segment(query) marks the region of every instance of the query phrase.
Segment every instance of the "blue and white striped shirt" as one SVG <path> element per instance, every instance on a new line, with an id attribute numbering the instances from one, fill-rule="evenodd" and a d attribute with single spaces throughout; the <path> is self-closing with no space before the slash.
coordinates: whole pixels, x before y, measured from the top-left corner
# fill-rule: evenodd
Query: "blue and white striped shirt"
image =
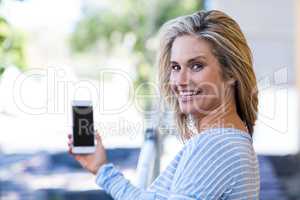
<path id="1" fill-rule="evenodd" d="M 254 200 L 259 199 L 260 181 L 258 162 L 257 157 L 252 145 L 253 141 L 249 134 L 233 128 L 213 128 L 202 132 L 188 140 L 180 152 L 175 157 L 167 167 L 155 180 L 147 190 L 140 189 L 134 186 L 111 164 L 105 164 L 99 170 L 96 177 L 96 183 L 101 187 L 116 200 L 133 200 L 137 199 L 148 200 L 190 200 L 194 199 L 203 200 L 243 200 Z"/>

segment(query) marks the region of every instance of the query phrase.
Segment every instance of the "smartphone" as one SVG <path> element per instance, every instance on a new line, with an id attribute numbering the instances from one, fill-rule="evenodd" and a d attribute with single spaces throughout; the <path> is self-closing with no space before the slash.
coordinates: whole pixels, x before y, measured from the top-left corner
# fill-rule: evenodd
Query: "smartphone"
<path id="1" fill-rule="evenodd" d="M 73 129 L 72 127 L 73 143 L 72 152 L 75 154 L 89 154 L 95 152 L 95 136 L 94 129 L 93 110 L 92 101 L 74 101 L 76 100 L 72 101 L 72 122 Z"/>

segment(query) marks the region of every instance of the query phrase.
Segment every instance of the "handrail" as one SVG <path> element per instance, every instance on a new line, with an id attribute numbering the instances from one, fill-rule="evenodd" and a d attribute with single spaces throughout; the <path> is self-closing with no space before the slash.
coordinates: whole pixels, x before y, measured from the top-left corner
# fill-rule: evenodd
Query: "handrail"
<path id="1" fill-rule="evenodd" d="M 137 168 L 137 186 L 144 189 L 158 176 L 160 168 L 160 154 L 159 141 L 158 132 L 156 129 L 152 128 L 147 128 L 145 134 L 145 140 L 140 153 Z"/>

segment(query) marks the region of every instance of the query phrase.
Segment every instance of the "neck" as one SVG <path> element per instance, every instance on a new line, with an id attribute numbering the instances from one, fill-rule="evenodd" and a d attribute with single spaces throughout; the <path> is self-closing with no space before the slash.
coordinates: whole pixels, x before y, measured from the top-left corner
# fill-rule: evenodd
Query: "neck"
<path id="1" fill-rule="evenodd" d="M 240 118 L 236 110 L 235 102 L 233 101 L 229 101 L 222 104 L 215 109 L 211 111 L 206 115 L 196 115 L 198 116 L 193 115 L 194 118 L 196 123 L 196 126 L 198 133 L 210 128 L 236 128 L 246 132 L 248 132 L 248 131 L 243 122 Z"/>

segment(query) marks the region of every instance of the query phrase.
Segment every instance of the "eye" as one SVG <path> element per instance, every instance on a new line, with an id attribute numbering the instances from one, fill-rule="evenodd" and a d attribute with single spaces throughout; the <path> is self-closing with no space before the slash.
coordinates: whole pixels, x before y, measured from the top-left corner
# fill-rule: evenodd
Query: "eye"
<path id="1" fill-rule="evenodd" d="M 197 63 L 191 65 L 191 69 L 194 71 L 199 71 L 203 68 L 203 64 Z"/>
<path id="2" fill-rule="evenodd" d="M 175 64 L 176 65 L 171 65 L 172 72 L 173 71 L 178 71 L 182 68 L 180 66 Z"/>

